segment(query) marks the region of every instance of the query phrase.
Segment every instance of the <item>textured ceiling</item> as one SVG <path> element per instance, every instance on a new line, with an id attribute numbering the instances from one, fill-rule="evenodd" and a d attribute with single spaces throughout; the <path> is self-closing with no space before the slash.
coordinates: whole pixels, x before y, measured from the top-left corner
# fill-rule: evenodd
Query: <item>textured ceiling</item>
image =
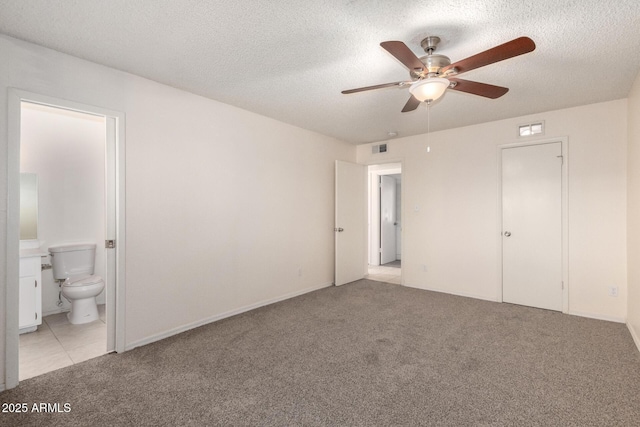
<path id="1" fill-rule="evenodd" d="M 442 40 L 437 52 L 459 60 L 526 34 L 538 45 L 534 52 L 462 74 L 462 78 L 509 87 L 511 91 L 496 101 L 450 90 L 431 107 L 430 126 L 432 131 L 626 97 L 640 67 L 640 0 L 608 2 L 589 0 L 449 0 L 445 1 L 285 0 L 272 1 L 260 0 L 86 0 L 80 1 L 0 0 L 0 32 L 85 59 L 119 69 L 355 144 L 387 139 L 391 130 L 403 136 L 427 132 L 427 112 L 425 104 L 409 114 L 400 112 L 410 94 L 405 86 L 343 96 L 340 90 L 408 79 L 407 69 L 378 45 L 381 41 L 402 40 L 420 57 L 424 54 L 418 43 L 427 35 L 438 35 Z"/>

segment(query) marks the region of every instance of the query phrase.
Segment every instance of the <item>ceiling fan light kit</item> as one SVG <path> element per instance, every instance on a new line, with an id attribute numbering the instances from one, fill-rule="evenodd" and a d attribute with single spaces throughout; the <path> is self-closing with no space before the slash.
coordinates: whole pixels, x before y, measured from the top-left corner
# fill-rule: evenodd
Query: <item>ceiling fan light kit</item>
<path id="1" fill-rule="evenodd" d="M 453 63 L 445 55 L 433 54 L 441 38 L 432 35 L 422 40 L 421 45 L 428 55 L 418 58 L 402 41 L 387 41 L 379 44 L 386 50 L 408 68 L 411 81 L 403 81 L 364 87 L 342 91 L 343 95 L 388 87 L 408 87 L 411 95 L 401 112 L 413 111 L 423 102 L 430 103 L 441 97 L 447 89 L 473 94 L 492 99 L 502 96 L 508 92 L 508 88 L 472 81 L 460 79 L 455 76 L 465 72 L 530 52 L 535 49 L 535 43 L 529 37 L 520 37 L 457 62 Z"/>
<path id="2" fill-rule="evenodd" d="M 439 77 L 430 77 L 425 79 L 419 80 L 412 84 L 409 89 L 410 94 L 420 101 L 429 103 L 438 99 L 442 96 L 450 84 L 449 80 Z"/>

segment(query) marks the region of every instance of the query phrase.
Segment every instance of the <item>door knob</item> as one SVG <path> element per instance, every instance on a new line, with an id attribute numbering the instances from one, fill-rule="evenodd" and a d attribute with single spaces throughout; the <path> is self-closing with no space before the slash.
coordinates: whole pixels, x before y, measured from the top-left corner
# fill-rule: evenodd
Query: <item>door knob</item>
<path id="1" fill-rule="evenodd" d="M 345 230 L 342 228 L 335 228 L 334 231 L 338 232 L 342 232 Z"/>
<path id="2" fill-rule="evenodd" d="M 509 237 L 511 236 L 511 232 L 507 231 L 505 231 L 504 234 L 504 236 Z"/>

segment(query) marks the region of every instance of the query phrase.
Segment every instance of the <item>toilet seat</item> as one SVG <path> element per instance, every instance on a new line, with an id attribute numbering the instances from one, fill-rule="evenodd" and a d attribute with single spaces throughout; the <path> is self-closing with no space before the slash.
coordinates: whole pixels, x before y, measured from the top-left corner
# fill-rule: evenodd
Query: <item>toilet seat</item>
<path id="1" fill-rule="evenodd" d="M 91 275 L 73 279 L 68 279 L 64 282 L 63 286 L 68 287 L 76 287 L 92 285 L 98 284 L 103 282 L 102 277 L 95 275 Z"/>

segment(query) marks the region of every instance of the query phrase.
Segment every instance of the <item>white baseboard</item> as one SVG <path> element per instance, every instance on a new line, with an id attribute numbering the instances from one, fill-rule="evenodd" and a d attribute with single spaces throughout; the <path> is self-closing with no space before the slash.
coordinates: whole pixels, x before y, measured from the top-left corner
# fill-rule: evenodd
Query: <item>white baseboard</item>
<path id="1" fill-rule="evenodd" d="M 320 285 L 293 292 L 274 298 L 262 301 L 242 307 L 213 316 L 160 333 L 125 345 L 125 352 L 140 346 L 146 345 L 195 328 L 258 308 L 298 296 L 321 289 L 334 285 L 330 281 Z"/>
<path id="2" fill-rule="evenodd" d="M 445 290 L 436 288 L 417 286 L 409 284 L 403 283 L 403 286 L 424 290 L 442 293 L 459 296 L 471 298 L 488 301 L 495 302 L 502 302 L 497 299 L 480 295 L 473 294 L 461 292 L 453 292 L 449 290 Z"/>
<path id="3" fill-rule="evenodd" d="M 622 317 L 605 315 L 577 311 L 570 310 L 566 314 L 595 319 L 600 320 L 609 321 L 619 323 L 626 323 L 626 319 Z"/>
<path id="4" fill-rule="evenodd" d="M 640 338 L 637 333 L 633 327 L 630 323 L 627 323 L 627 327 L 629 330 L 638 350 L 640 351 Z"/>
<path id="5" fill-rule="evenodd" d="M 452 292 L 449 290 L 445 290 L 434 288 L 416 286 L 409 284 L 404 284 L 404 286 L 425 290 L 472 298 L 477 299 L 494 302 L 503 302 L 496 298 L 493 298 L 461 292 Z M 610 321 L 618 323 L 626 323 L 626 319 L 621 317 L 604 315 L 575 311 L 570 311 L 566 314 L 601 320 Z M 634 340 L 640 351 L 640 341 L 633 331 Z"/>

